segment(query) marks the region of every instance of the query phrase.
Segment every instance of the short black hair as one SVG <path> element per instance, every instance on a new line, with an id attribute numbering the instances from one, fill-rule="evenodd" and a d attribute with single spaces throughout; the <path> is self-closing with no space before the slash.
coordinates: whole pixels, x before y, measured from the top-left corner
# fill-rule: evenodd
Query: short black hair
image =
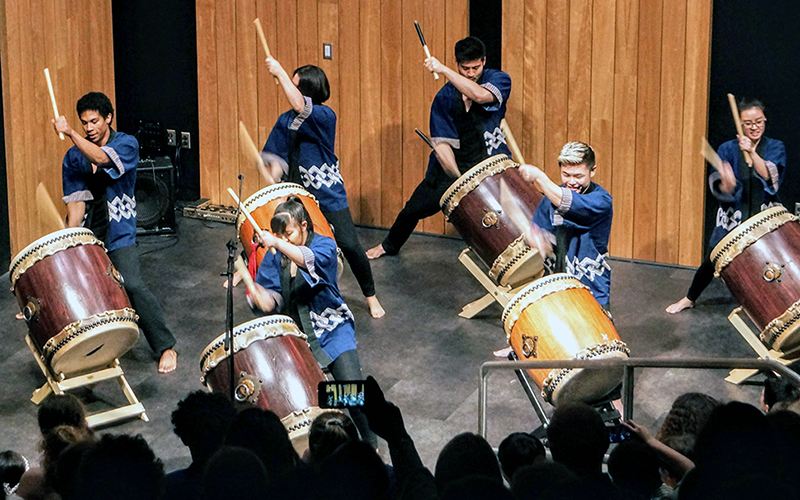
<path id="1" fill-rule="evenodd" d="M 515 432 L 506 437 L 500 444 L 498 448 L 498 457 L 502 470 L 508 479 L 510 481 L 516 471 L 521 467 L 527 465 L 533 465 L 537 460 L 546 456 L 546 452 L 544 447 L 540 440 L 528 433 L 520 432 Z"/>
<path id="2" fill-rule="evenodd" d="M 305 65 L 296 69 L 293 74 L 299 76 L 298 88 L 303 95 L 309 97 L 315 105 L 323 104 L 330 96 L 330 87 L 329 82 L 325 73 L 320 67 L 313 65 Z"/>
<path id="3" fill-rule="evenodd" d="M 228 398 L 221 393 L 210 393 L 203 391 L 196 391 L 191 393 L 178 403 L 177 408 L 172 412 L 171 419 L 174 431 L 184 444 L 190 448 L 193 460 L 202 462 L 206 460 L 223 444 L 224 438 L 231 423 L 236 418 L 236 411 Z"/>
<path id="4" fill-rule="evenodd" d="M 784 378 L 767 377 L 764 382 L 764 404 L 771 409 L 778 402 L 791 403 L 800 399 L 800 390 L 790 382 Z"/>
<path id="5" fill-rule="evenodd" d="M 42 435 L 46 435 L 51 430 L 61 425 L 68 425 L 76 427 L 88 427 L 86 420 L 87 411 L 84 405 L 78 398 L 73 395 L 68 393 L 62 394 L 55 394 L 45 399 L 39 408 L 38 413 L 38 423 Z"/>
<path id="6" fill-rule="evenodd" d="M 350 441 L 358 441 L 359 437 L 358 430 L 350 417 L 343 413 L 338 411 L 326 411 L 315 418 L 310 427 L 308 439 L 308 443 L 312 461 L 316 463 L 325 459 L 331 455 L 342 445 Z"/>
<path id="7" fill-rule="evenodd" d="M 313 232 L 313 223 L 309 214 L 299 197 L 295 196 L 291 196 L 284 202 L 277 206 L 270 225 L 273 233 L 278 236 L 283 235 L 287 227 L 293 220 L 299 224 L 304 221 L 307 222 L 307 230 L 309 233 Z"/>
<path id="8" fill-rule="evenodd" d="M 438 492 L 443 493 L 448 484 L 461 478 L 473 475 L 481 475 L 502 482 L 502 477 L 498 461 L 493 450 L 485 438 L 477 434 L 466 432 L 456 436 L 449 441 L 441 451 L 436 461 L 434 477 Z"/>
<path id="9" fill-rule="evenodd" d="M 104 119 L 109 115 L 114 116 L 114 109 L 109 98 L 104 94 L 100 92 L 89 92 L 80 98 L 77 103 L 76 108 L 78 115 L 82 115 L 86 111 L 97 111 Z"/>
<path id="10" fill-rule="evenodd" d="M 480 60 L 486 58 L 486 48 L 483 42 L 475 36 L 470 36 L 456 42 L 454 51 L 457 64 L 458 63 Z"/>
<path id="11" fill-rule="evenodd" d="M 742 99 L 737 103 L 740 113 L 747 110 L 752 108 L 756 108 L 760 109 L 765 114 L 765 106 L 760 100 L 756 99 Z"/>
<path id="12" fill-rule="evenodd" d="M 594 408 L 582 403 L 569 403 L 563 406 L 558 406 L 553 414 L 550 424 L 547 429 L 547 435 L 553 460 L 562 463 L 580 476 L 592 476 L 601 470 L 604 455 L 610 444 L 607 431 L 600 415 Z"/>

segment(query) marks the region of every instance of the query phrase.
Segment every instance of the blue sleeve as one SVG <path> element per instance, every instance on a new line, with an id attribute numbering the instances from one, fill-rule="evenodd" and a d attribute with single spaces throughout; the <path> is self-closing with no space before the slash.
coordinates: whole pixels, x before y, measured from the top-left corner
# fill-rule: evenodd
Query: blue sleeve
<path id="1" fill-rule="evenodd" d="M 267 162 L 276 161 L 282 165 L 284 172 L 288 171 L 288 164 L 289 130 L 286 124 L 288 118 L 284 115 L 281 115 L 274 125 L 262 150 L 262 156 Z"/>
<path id="2" fill-rule="evenodd" d="M 496 111 L 500 109 L 510 96 L 511 88 L 511 79 L 509 75 L 502 71 L 489 71 L 481 86 L 491 92 L 495 98 L 493 102 L 484 104 L 483 107 L 486 111 Z"/>
<path id="3" fill-rule="evenodd" d="M 763 158 L 770 173 L 770 179 L 764 179 L 757 175 L 762 181 L 764 185 L 764 189 L 769 195 L 776 195 L 779 188 L 785 178 L 786 170 L 786 153 L 784 144 L 778 140 L 769 140 L 766 145 Z"/>
<path id="4" fill-rule="evenodd" d="M 301 273 L 303 277 L 310 287 L 314 287 L 327 284 L 336 285 L 336 280 L 338 264 L 336 246 L 334 240 L 328 237 L 317 234 L 316 233 L 310 247 L 303 246 L 299 247 L 304 256 L 305 264 L 304 268 Z"/>
<path id="5" fill-rule="evenodd" d="M 282 294 L 281 279 L 281 253 L 277 251 L 274 255 L 270 252 L 266 252 L 265 256 L 258 270 L 255 280 L 256 283 L 268 290 L 272 290 L 278 294 Z"/>
<path id="6" fill-rule="evenodd" d="M 554 219 L 562 217 L 564 226 L 587 230 L 603 221 L 607 218 L 611 218 L 613 208 L 611 195 L 604 190 L 596 188 L 591 192 L 586 194 L 576 193 L 566 187 L 562 187 L 562 203 L 556 208 Z M 555 224 L 559 226 L 559 221 L 555 219 Z"/>
<path id="7" fill-rule="evenodd" d="M 81 153 L 75 154 L 71 148 L 65 155 L 62 164 L 62 181 L 63 199 L 64 203 L 93 200 L 94 198 L 87 184 L 84 176 L 91 173 L 91 167 Z"/>
<path id="8" fill-rule="evenodd" d="M 309 97 L 304 96 L 305 104 L 304 108 L 292 121 L 289 125 L 289 130 L 295 130 L 301 134 L 333 151 L 335 142 L 336 115 L 332 109 L 323 105 L 314 105 Z"/>
<path id="9" fill-rule="evenodd" d="M 135 171 L 139 161 L 139 148 L 137 140 L 132 136 L 118 132 L 113 141 L 101 147 L 111 161 L 111 165 L 102 168 L 112 179 L 118 179 L 126 173 Z"/>
<path id="10" fill-rule="evenodd" d="M 452 84 L 448 84 L 437 93 L 431 106 L 430 119 L 430 129 L 431 139 L 434 144 L 445 143 L 449 144 L 453 149 L 460 149 L 460 144 L 458 132 L 450 112 L 451 102 L 450 93 Z"/>
<path id="11" fill-rule="evenodd" d="M 741 198 L 743 190 L 743 186 L 739 180 L 739 152 L 738 141 L 732 140 L 724 143 L 719 147 L 717 153 L 721 160 L 730 164 L 736 179 L 736 184 L 733 193 L 726 193 L 720 189 L 721 178 L 718 172 L 714 168 L 709 177 L 709 187 L 714 197 L 723 202 L 732 203 Z"/>
<path id="12" fill-rule="evenodd" d="M 533 218 L 533 223 L 541 229 L 551 233 L 554 233 L 553 225 L 550 216 L 550 208 L 553 204 L 544 196 L 538 205 Z"/>

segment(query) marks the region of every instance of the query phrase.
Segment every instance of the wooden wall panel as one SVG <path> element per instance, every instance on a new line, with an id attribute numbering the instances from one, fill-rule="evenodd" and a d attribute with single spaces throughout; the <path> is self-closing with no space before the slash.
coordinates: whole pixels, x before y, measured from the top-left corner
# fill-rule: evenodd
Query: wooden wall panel
<path id="1" fill-rule="evenodd" d="M 66 212 L 62 204 L 61 164 L 64 153 L 73 144 L 67 139 L 61 142 L 51 128 L 52 108 L 43 72 L 45 66 L 50 69 L 59 109 L 73 127 L 80 128 L 80 123 L 75 113 L 75 102 L 88 91 L 102 91 L 114 101 L 114 71 L 110 0 L 94 0 L 67 4 L 66 0 L 0 0 L 0 63 L 2 67 L 3 93 L 10 238 L 12 255 L 47 232 L 36 211 L 35 191 L 38 183 L 43 182 L 63 216 Z M 87 25 L 92 27 L 92 36 L 86 36 Z"/>
<path id="2" fill-rule="evenodd" d="M 504 66 L 513 77 L 514 87 L 508 113 L 511 129 L 522 128 L 520 141 L 526 158 L 557 180 L 559 173 L 555 158 L 565 141 L 588 140 L 596 150 L 598 169 L 595 180 L 613 194 L 615 215 L 611 234 L 610 253 L 615 256 L 687 265 L 699 265 L 701 257 L 704 184 L 704 165 L 697 144 L 706 131 L 707 114 L 711 0 L 504 0 L 503 47 Z M 520 50 L 525 64 L 518 65 Z"/>

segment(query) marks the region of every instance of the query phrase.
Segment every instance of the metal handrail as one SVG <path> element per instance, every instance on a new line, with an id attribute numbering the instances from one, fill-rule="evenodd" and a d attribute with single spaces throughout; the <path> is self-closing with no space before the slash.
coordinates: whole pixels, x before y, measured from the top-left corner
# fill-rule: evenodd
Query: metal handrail
<path id="1" fill-rule="evenodd" d="M 487 383 L 490 372 L 496 370 L 513 370 L 575 368 L 605 368 L 620 367 L 624 368 L 622 401 L 624 412 L 623 419 L 632 419 L 633 404 L 633 373 L 635 368 L 670 368 L 693 369 L 747 369 L 772 371 L 789 381 L 795 386 L 800 388 L 800 375 L 780 362 L 770 359 L 734 358 L 698 358 L 680 359 L 658 358 L 635 358 L 628 358 L 549 360 L 517 361 L 492 361 L 483 363 L 480 368 L 479 400 L 478 405 L 479 434 L 486 438 L 486 428 Z"/>

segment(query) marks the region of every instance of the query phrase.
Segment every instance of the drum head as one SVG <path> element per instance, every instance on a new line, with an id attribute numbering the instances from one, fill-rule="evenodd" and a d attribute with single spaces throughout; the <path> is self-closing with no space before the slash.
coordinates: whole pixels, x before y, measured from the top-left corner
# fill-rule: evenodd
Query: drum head
<path id="1" fill-rule="evenodd" d="M 543 389 L 544 396 L 555 406 L 559 406 L 572 402 L 580 402 L 589 403 L 597 401 L 610 393 L 621 383 L 625 369 L 621 367 L 616 368 L 554 370 L 554 380 L 559 379 L 555 384 L 552 391 L 552 396 L 548 397 L 547 392 Z M 616 351 L 598 356 L 594 359 L 618 357 L 627 357 L 624 351 Z"/>
<path id="2" fill-rule="evenodd" d="M 69 375 L 91 370 L 108 365 L 128 351 L 138 340 L 139 332 L 135 314 L 131 308 L 123 311 L 114 311 L 76 322 L 66 328 L 48 342 L 43 351 L 45 357 L 54 373 Z"/>
<path id="3" fill-rule="evenodd" d="M 75 246 L 87 244 L 99 245 L 104 248 L 104 244 L 98 240 L 90 229 L 84 228 L 66 228 L 46 235 L 31 243 L 15 256 L 11 262 L 9 268 L 12 291 L 21 275 L 35 264 L 46 257 Z"/>

